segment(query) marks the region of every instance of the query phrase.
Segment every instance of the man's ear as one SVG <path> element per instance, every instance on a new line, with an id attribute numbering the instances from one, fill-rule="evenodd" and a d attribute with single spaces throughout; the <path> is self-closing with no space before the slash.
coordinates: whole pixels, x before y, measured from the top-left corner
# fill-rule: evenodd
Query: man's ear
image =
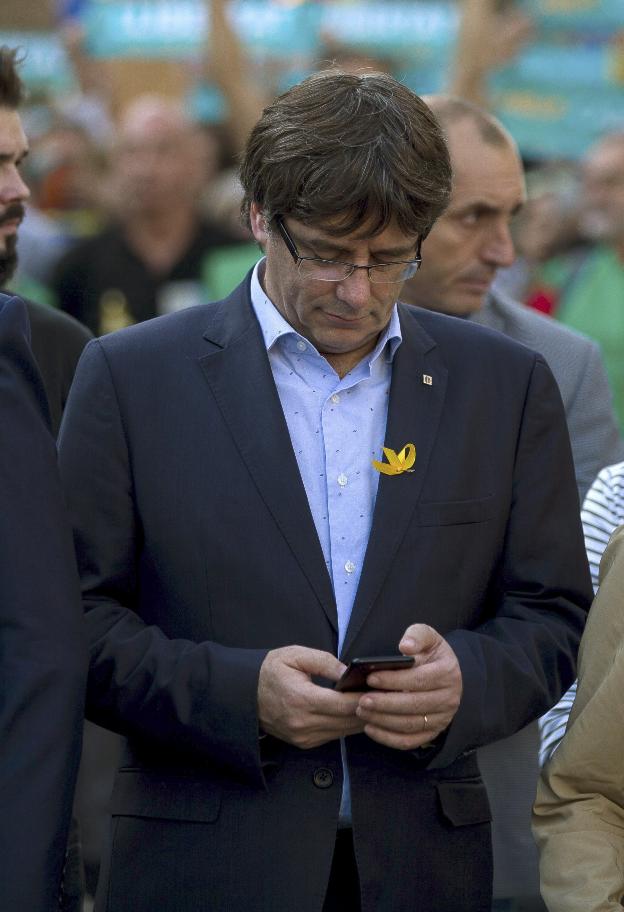
<path id="1" fill-rule="evenodd" d="M 267 221 L 262 211 L 256 202 L 252 202 L 250 206 L 250 210 L 249 214 L 250 218 L 251 229 L 255 239 L 263 248 L 268 239 L 269 234 Z"/>

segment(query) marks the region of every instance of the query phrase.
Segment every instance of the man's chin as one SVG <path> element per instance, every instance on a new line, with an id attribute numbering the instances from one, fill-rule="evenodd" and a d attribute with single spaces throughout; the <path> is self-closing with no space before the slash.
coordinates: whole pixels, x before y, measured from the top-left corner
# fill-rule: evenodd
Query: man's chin
<path id="1" fill-rule="evenodd" d="M 449 293 L 448 300 L 448 308 L 447 313 L 451 313 L 459 317 L 467 317 L 483 308 L 493 283 L 476 280 L 467 280 L 460 283 L 460 285 Z"/>

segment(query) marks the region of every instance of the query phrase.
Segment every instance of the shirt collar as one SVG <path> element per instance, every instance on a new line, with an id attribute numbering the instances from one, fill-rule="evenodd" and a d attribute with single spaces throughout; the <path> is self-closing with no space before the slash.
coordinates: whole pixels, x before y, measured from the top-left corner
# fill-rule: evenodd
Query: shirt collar
<path id="1" fill-rule="evenodd" d="M 277 345 L 284 344 L 288 341 L 294 344 L 298 341 L 304 341 L 320 358 L 321 356 L 313 345 L 292 327 L 267 296 L 260 282 L 259 271 L 264 269 L 265 258 L 262 258 L 255 266 L 252 274 L 250 291 L 252 305 L 260 326 L 267 352 Z M 391 363 L 398 348 L 402 341 L 401 330 L 397 307 L 395 302 L 389 322 L 379 338 L 375 347 L 368 358 L 369 365 L 373 364 L 382 354 L 387 362 Z"/>

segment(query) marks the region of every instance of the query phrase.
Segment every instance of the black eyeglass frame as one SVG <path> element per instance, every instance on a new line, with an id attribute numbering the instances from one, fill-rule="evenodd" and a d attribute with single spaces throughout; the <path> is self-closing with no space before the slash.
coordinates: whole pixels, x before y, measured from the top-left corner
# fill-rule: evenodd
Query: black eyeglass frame
<path id="1" fill-rule="evenodd" d="M 422 242 L 422 236 L 418 238 L 416 257 L 410 260 L 368 265 L 359 265 L 317 257 L 301 256 L 298 251 L 295 243 L 288 232 L 281 216 L 276 216 L 274 220 L 284 243 L 296 264 L 299 268 L 302 261 L 306 261 L 329 265 L 350 267 L 350 271 L 343 277 L 336 279 L 329 279 L 315 276 L 319 281 L 336 282 L 344 281 L 352 275 L 356 269 L 367 269 L 369 281 L 375 284 L 400 284 L 414 276 L 422 264 L 421 248 Z M 372 278 L 371 271 L 380 267 L 403 265 L 409 274 L 400 279 L 380 281 Z M 409 272 L 411 266 L 413 271 Z"/>

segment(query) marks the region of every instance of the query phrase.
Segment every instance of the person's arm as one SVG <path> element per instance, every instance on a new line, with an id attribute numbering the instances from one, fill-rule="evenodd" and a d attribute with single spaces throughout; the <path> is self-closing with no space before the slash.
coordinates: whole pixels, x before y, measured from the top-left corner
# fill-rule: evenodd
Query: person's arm
<path id="1" fill-rule="evenodd" d="M 467 750 L 488 744 L 515 732 L 550 708 L 574 680 L 577 649 L 591 599 L 591 588 L 579 520 L 578 498 L 563 407 L 556 384 L 545 362 L 538 355 L 528 388 L 516 452 L 512 503 L 498 567 L 491 584 L 499 588 L 497 614 L 474 630 L 456 629 L 446 639 L 459 660 L 463 683 L 461 703 L 446 734 L 445 743 L 431 765 L 442 767 Z"/>
<path id="2" fill-rule="evenodd" d="M 607 466 L 599 473 L 586 495 L 581 512 L 586 551 L 588 557 L 594 591 L 597 592 L 599 584 L 599 571 L 601 559 L 615 529 L 624 522 L 624 461 Z"/>
<path id="3" fill-rule="evenodd" d="M 72 540 L 56 465 L 55 444 L 46 424 L 47 408 L 41 380 L 25 338 L 28 330 L 25 308 L 17 298 L 0 300 L 0 418 L 2 422 L 0 453 L 0 755 L 0 905 L 7 909 L 30 909 L 51 912 L 57 908 L 72 800 L 80 752 L 86 671 L 86 648 Z"/>
<path id="4" fill-rule="evenodd" d="M 362 729 L 355 712 L 358 696 L 336 692 L 311 682 L 312 674 L 336 680 L 345 668 L 332 654 L 294 645 L 275 650 L 239 648 L 208 640 L 201 642 L 169 636 L 161 627 L 148 623 L 138 614 L 138 590 L 142 586 L 148 589 L 163 570 L 149 567 L 155 556 L 143 544 L 143 518 L 139 509 L 141 478 L 136 478 L 131 445 L 141 433 L 135 427 L 129 437 L 118 400 L 115 382 L 102 342 L 96 340 L 87 345 L 76 374 L 60 433 L 60 463 L 73 521 L 91 655 L 86 714 L 93 722 L 196 763 L 212 762 L 257 785 L 263 784 L 259 737 L 261 730 L 302 747 L 310 747 Z M 172 518 L 171 536 L 186 517 L 182 515 Z"/>
<path id="5" fill-rule="evenodd" d="M 228 105 L 227 127 L 237 151 L 242 150 L 252 129 L 269 99 L 261 90 L 253 76 L 251 64 L 246 51 L 228 19 L 227 0 L 205 0 L 206 7 L 210 22 L 209 34 L 206 51 L 207 55 L 206 69 L 208 75 L 216 84 L 224 95 Z"/>
<path id="6" fill-rule="evenodd" d="M 490 107 L 488 79 L 492 72 L 513 59 L 532 34 L 532 23 L 525 13 L 513 6 L 499 11 L 497 0 L 465 0 L 460 6 L 460 22 L 454 57 L 449 72 L 448 94 L 468 100 L 486 109 Z"/>
<path id="7" fill-rule="evenodd" d="M 85 49 L 85 40 L 84 29 L 78 20 L 72 19 L 59 24 L 59 34 L 75 77 L 80 94 L 85 98 L 90 97 L 98 99 L 104 110 L 108 110 L 111 99 L 111 87 L 102 63 L 88 54 Z"/>
<path id="8" fill-rule="evenodd" d="M 537 356 L 528 389 L 517 448 L 512 505 L 499 566 L 494 569 L 490 586 L 499 588 L 496 616 L 472 630 L 455 630 L 444 638 L 416 627 L 405 633 L 416 642 L 407 651 L 402 641 L 399 648 L 418 657 L 414 669 L 376 674 L 389 688 L 396 684 L 403 693 L 383 694 L 371 693 L 363 697 L 358 712 L 367 724 L 365 731 L 381 743 L 410 750 L 423 747 L 431 740 L 443 734 L 429 767 L 445 767 L 462 753 L 511 735 L 551 706 L 574 678 L 576 652 L 592 594 L 579 521 L 577 494 L 563 407 L 556 383 L 546 363 Z"/>
<path id="9" fill-rule="evenodd" d="M 543 767 L 558 747 L 564 735 L 572 706 L 576 697 L 577 687 L 576 680 L 555 706 L 539 719 L 540 744 L 539 751 L 539 767 Z"/>
<path id="10" fill-rule="evenodd" d="M 98 725 L 169 748 L 174 745 L 181 755 L 208 759 L 239 771 L 258 782 L 262 782 L 258 742 L 257 696 L 258 676 L 266 651 L 228 648 L 215 643 L 170 638 L 158 627 L 146 624 L 135 611 L 141 556 L 141 521 L 135 509 L 135 493 L 130 451 L 118 404 L 115 386 L 99 339 L 88 344 L 78 366 L 59 435 L 59 463 L 69 505 L 82 584 L 84 610 L 92 652 L 87 697 L 87 717 Z"/>
<path id="11" fill-rule="evenodd" d="M 612 539 L 602 562 L 602 582 L 590 614 L 579 657 L 579 685 L 567 732 L 559 748 L 545 768 L 539 783 L 533 822 L 540 853 L 541 892 L 551 912 L 615 912 L 621 910 L 624 893 L 624 767 L 622 761 L 624 754 L 624 614 L 621 597 L 624 585 L 624 530 L 620 530 Z"/>

